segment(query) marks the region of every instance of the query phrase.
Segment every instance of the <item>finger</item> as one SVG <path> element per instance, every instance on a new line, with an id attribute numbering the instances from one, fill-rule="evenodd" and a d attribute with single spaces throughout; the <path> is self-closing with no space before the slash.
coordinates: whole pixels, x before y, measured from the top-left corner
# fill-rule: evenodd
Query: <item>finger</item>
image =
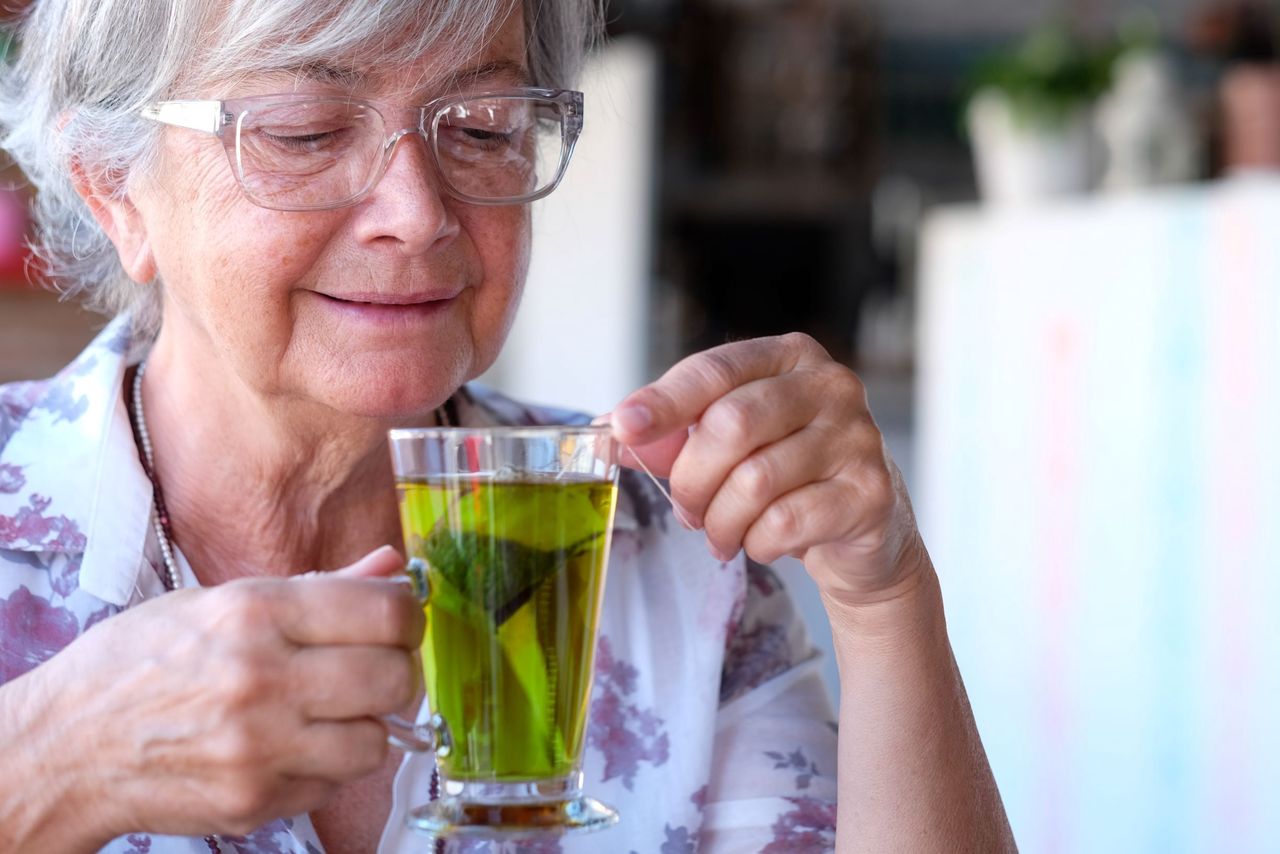
<path id="1" fill-rule="evenodd" d="M 396 579 L 403 576 L 405 561 L 402 555 L 391 545 L 383 545 L 354 563 L 348 566 L 331 573 L 331 577 L 353 578 L 387 578 Z"/>
<path id="2" fill-rule="evenodd" d="M 176 835 L 200 835 L 211 832 L 221 836 L 246 836 L 274 817 L 297 815 L 310 812 L 324 805 L 337 793 L 341 783 L 316 777 L 297 777 L 281 775 L 274 780 L 270 789 L 263 792 L 261 800 L 256 801 L 248 796 L 244 785 L 233 783 L 213 787 L 206 781 L 196 779 L 196 796 L 209 799 L 208 815 L 203 815 L 196 826 L 182 826 L 166 827 L 162 824 L 151 829 Z M 230 788 L 230 798 L 219 797 L 218 790 Z M 236 846 L 237 851 L 246 850 Z"/>
<path id="3" fill-rule="evenodd" d="M 787 437 L 810 423 L 822 402 L 821 390 L 812 388 L 814 378 L 803 373 L 793 372 L 783 376 L 754 381 L 731 391 L 708 407 L 671 468 L 670 479 L 673 497 L 685 511 L 697 520 L 703 520 L 714 495 L 719 491 L 732 470 L 758 449 Z"/>
<path id="4" fill-rule="evenodd" d="M 655 476 L 665 478 L 669 476 L 673 465 L 688 440 L 690 434 L 684 430 L 668 434 L 656 442 L 636 447 L 625 447 L 620 457 L 620 463 L 632 469 L 647 470 Z"/>
<path id="5" fill-rule="evenodd" d="M 339 644 L 381 645 L 415 649 L 419 644 L 426 624 L 422 606 L 409 585 L 373 579 L 328 577 L 308 577 L 277 586 L 275 614 L 279 630 L 287 639 L 302 645 Z"/>
<path id="6" fill-rule="evenodd" d="M 849 502 L 855 499 L 848 484 L 833 479 L 809 484 L 793 491 L 772 502 L 747 530 L 742 543 L 748 555 L 757 562 L 769 564 L 788 554 L 802 554 L 810 547 L 846 539 L 862 519 L 859 514 L 851 514 L 848 508 Z"/>
<path id="7" fill-rule="evenodd" d="M 383 646 L 308 646 L 293 655 L 290 662 L 289 683 L 294 697 L 300 697 L 303 715 L 309 720 L 341 720 L 402 712 L 419 695 L 421 676 L 413 654 L 398 648 Z"/>
<path id="8" fill-rule="evenodd" d="M 347 721 L 316 721 L 305 726 L 300 741 L 307 748 L 296 752 L 286 764 L 284 771 L 292 776 L 346 782 L 365 776 L 380 768 L 386 759 L 389 747 L 385 727 L 371 717 Z"/>
<path id="9" fill-rule="evenodd" d="M 618 460 L 620 465 L 659 477 L 667 477 L 672 464 L 680 452 L 688 438 L 688 431 L 677 431 L 668 434 L 656 441 L 646 445 L 631 447 L 618 440 L 618 444 L 621 449 Z M 606 413 L 593 419 L 592 425 L 612 425 L 612 413 Z"/>
<path id="10" fill-rule="evenodd" d="M 704 517 L 706 537 L 713 553 L 726 560 L 741 549 L 746 532 L 772 502 L 809 483 L 824 480 L 832 474 L 827 457 L 823 452 L 823 430 L 806 428 L 759 450 L 735 466 L 711 500 Z"/>
<path id="11" fill-rule="evenodd" d="M 621 402 L 612 412 L 615 435 L 626 444 L 634 447 L 645 446 L 674 431 L 684 429 L 695 423 L 712 403 L 736 388 L 756 380 L 785 373 L 801 363 L 829 358 L 819 345 L 806 335 L 795 334 L 730 343 L 688 357 L 675 365 L 658 380 L 633 393 Z"/>

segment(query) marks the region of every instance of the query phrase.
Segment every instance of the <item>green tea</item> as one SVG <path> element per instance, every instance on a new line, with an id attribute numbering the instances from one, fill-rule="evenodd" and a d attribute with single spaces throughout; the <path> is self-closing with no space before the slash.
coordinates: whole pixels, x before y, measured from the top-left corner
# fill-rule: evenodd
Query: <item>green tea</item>
<path id="1" fill-rule="evenodd" d="M 454 746 L 440 767 L 448 778 L 460 781 L 515 781 L 562 777 L 575 769 L 584 734 L 594 646 L 616 490 L 610 481 L 530 476 L 516 480 L 461 476 L 398 483 L 401 518 L 409 558 L 424 561 L 428 594 L 425 606 L 426 630 L 421 650 L 427 692 L 433 710 L 445 716 Z"/>

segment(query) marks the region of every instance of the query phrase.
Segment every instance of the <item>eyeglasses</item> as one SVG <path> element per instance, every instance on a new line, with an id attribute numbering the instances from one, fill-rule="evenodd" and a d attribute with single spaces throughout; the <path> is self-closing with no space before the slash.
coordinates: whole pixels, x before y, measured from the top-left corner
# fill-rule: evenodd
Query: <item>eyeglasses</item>
<path id="1" fill-rule="evenodd" d="M 266 208 L 290 211 L 322 210 L 352 205 L 367 197 L 386 171 L 396 144 L 405 134 L 421 133 L 444 190 L 456 199 L 475 205 L 510 205 L 533 201 L 549 194 L 562 179 L 583 124 L 583 94 L 578 91 L 526 88 L 461 97 L 443 97 L 421 107 L 391 107 L 353 98 L 300 95 L 261 96 L 221 101 L 180 100 L 159 102 L 141 109 L 143 118 L 220 136 L 236 177 L 249 201 Z M 388 115 L 401 119 L 413 116 L 413 125 L 396 124 Z"/>

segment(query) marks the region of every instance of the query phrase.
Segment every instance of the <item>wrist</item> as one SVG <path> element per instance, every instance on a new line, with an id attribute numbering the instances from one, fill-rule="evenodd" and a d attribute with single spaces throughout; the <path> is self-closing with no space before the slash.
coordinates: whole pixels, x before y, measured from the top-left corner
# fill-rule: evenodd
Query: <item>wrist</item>
<path id="1" fill-rule="evenodd" d="M 92 793 L 84 762 L 92 757 L 71 739 L 78 727 L 59 723 L 58 693 L 52 691 L 47 672 L 55 664 L 52 660 L 0 688 L 0 749 L 6 757 L 6 773 L 0 781 L 0 851 L 54 850 L 71 852 L 96 850 L 115 836 L 100 819 L 112 800 Z"/>
<path id="2" fill-rule="evenodd" d="M 843 639 L 896 643 L 924 637 L 945 636 L 945 620 L 939 579 L 921 544 L 917 554 L 908 555 L 909 565 L 904 567 L 897 581 L 874 596 L 855 600 L 822 590 L 820 594 L 837 644 Z"/>
<path id="3" fill-rule="evenodd" d="M 932 578 L 936 582 L 931 560 L 918 531 L 912 527 L 896 536 L 887 538 L 872 549 L 850 546 L 831 545 L 812 548 L 804 557 L 804 564 L 817 583 L 828 609 L 852 615 L 866 611 L 875 611 L 877 606 L 912 597 Z"/>

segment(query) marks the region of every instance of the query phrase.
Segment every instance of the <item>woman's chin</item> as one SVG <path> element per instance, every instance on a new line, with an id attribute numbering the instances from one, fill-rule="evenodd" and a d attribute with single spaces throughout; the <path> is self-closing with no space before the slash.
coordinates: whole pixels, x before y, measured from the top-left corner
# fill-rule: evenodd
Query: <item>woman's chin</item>
<path id="1" fill-rule="evenodd" d="M 293 380 L 291 384 L 303 394 L 330 409 L 349 416 L 378 419 L 392 423 L 423 423 L 432 421 L 434 410 L 441 405 L 472 375 L 473 348 L 465 346 L 465 342 L 447 342 L 452 346 L 432 348 L 426 352 L 409 349 L 396 351 L 360 350 L 337 362 L 327 360 L 320 366 L 307 368 L 295 360 L 290 365 Z"/>
<path id="2" fill-rule="evenodd" d="M 398 376 L 391 374 L 360 382 L 347 382 L 342 389 L 329 388 L 320 397 L 327 406 L 349 416 L 386 422 L 389 426 L 433 423 L 435 410 L 445 402 L 460 384 L 441 384 L 439 377 L 423 378 L 418 382 L 410 381 L 402 374 Z"/>
<path id="3" fill-rule="evenodd" d="M 409 426 L 434 423 L 436 410 L 449 396 L 448 392 L 438 395 L 424 396 L 418 389 L 411 393 L 379 395 L 361 394 L 336 405 L 349 415 L 385 422 L 388 426 Z"/>

